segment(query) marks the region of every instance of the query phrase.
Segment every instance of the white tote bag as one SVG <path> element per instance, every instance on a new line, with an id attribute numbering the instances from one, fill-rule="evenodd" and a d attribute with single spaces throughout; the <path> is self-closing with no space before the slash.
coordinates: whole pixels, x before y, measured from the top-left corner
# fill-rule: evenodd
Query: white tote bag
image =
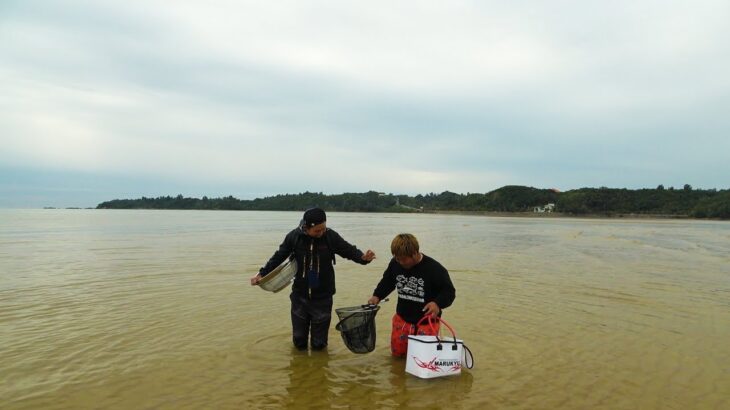
<path id="1" fill-rule="evenodd" d="M 421 378 L 431 378 L 448 376 L 460 374 L 463 366 L 473 368 L 473 358 L 469 350 L 460 339 L 457 339 L 454 331 L 443 319 L 439 319 L 451 332 L 453 337 L 442 338 L 438 336 L 420 335 L 408 335 L 408 342 L 406 368 L 406 372 Z M 431 320 L 429 315 L 429 326 Z"/>

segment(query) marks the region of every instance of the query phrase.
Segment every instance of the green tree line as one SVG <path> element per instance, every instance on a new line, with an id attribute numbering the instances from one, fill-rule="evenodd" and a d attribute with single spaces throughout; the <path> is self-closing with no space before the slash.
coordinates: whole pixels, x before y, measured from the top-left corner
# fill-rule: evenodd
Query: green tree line
<path id="1" fill-rule="evenodd" d="M 133 199 L 116 199 L 99 204 L 96 209 L 168 209 L 211 210 L 267 210 L 300 211 L 316 205 L 330 211 L 365 212 L 428 212 L 451 211 L 482 212 L 531 212 L 536 208 L 550 203 L 555 204 L 555 212 L 573 215 L 617 215 L 628 214 L 729 219 L 730 215 L 730 190 L 702 190 L 686 185 L 681 189 L 665 188 L 661 185 L 654 189 L 584 188 L 562 192 L 554 190 L 512 185 L 503 187 L 487 193 L 472 193 L 460 194 L 447 191 L 438 194 L 434 193 L 413 196 L 388 194 L 371 191 L 363 193 L 348 193 L 329 195 L 321 193 L 307 192 L 296 194 L 285 194 L 250 200 L 241 200 L 231 196 L 219 198 L 191 198 L 180 195 Z"/>

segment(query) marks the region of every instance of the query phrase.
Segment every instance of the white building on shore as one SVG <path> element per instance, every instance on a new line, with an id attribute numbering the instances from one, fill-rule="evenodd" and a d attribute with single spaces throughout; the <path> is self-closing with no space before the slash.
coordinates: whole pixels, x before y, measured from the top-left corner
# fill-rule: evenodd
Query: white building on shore
<path id="1" fill-rule="evenodd" d="M 538 206 L 534 207 L 533 212 L 538 213 L 550 213 L 554 212 L 555 208 L 555 204 L 553 203 L 549 203 L 543 206 Z"/>

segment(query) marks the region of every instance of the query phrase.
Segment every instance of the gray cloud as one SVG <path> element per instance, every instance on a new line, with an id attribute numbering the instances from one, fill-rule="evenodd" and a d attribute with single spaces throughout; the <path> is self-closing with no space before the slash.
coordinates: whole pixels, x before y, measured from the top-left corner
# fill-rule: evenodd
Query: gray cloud
<path id="1" fill-rule="evenodd" d="M 730 51 L 727 2 L 705 0 L 696 2 L 511 2 L 443 2 L 343 4 L 339 2 L 214 2 L 204 6 L 196 2 L 148 2 L 102 3 L 89 1 L 5 2 L 0 7 L 0 92 L 1 165 L 6 171 L 6 185 L 22 171 L 35 175 L 22 189 L 43 186 L 42 175 L 65 175 L 68 183 L 99 177 L 141 189 L 103 192 L 112 197 L 173 187 L 190 195 L 233 194 L 244 198 L 305 190 L 329 192 L 380 190 L 401 193 L 488 191 L 510 183 L 566 189 L 588 186 L 643 187 L 690 184 L 699 187 L 727 187 L 728 122 Z M 50 176 L 45 184 L 65 185 Z"/>

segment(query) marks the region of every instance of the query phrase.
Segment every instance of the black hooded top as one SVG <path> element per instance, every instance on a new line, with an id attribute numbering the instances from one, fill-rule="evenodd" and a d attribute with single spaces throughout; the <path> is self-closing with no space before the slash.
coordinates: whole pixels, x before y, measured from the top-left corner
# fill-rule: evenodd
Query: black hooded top
<path id="1" fill-rule="evenodd" d="M 426 304 L 433 301 L 442 309 L 449 307 L 455 299 L 455 290 L 447 270 L 438 262 L 427 255 L 423 255 L 423 259 L 410 269 L 405 269 L 392 258 L 373 294 L 382 300 L 394 290 L 397 290 L 398 296 L 396 312 L 407 322 L 416 324 L 424 314 L 423 309 Z"/>
<path id="2" fill-rule="evenodd" d="M 261 276 L 265 276 L 293 254 L 298 264 L 298 270 L 292 286 L 292 292 L 316 298 L 329 297 L 336 293 L 334 265 L 335 261 L 335 254 L 363 265 L 370 263 L 362 260 L 363 252 L 343 239 L 336 231 L 328 228 L 322 238 L 314 238 L 309 236 L 300 228 L 296 228 L 288 233 L 277 250 L 259 272 Z M 310 273 L 316 276 L 314 287 L 310 287 L 311 282 L 309 278 Z"/>

